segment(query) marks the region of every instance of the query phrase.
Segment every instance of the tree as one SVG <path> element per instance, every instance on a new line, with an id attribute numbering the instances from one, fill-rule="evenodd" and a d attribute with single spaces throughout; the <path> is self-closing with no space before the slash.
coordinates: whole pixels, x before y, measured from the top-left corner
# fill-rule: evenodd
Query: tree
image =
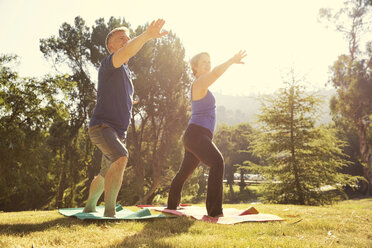
<path id="1" fill-rule="evenodd" d="M 232 141 L 234 145 L 233 149 L 235 153 L 232 160 L 232 165 L 240 171 L 240 190 L 241 194 L 246 185 L 245 182 L 244 175 L 252 171 L 249 165 L 246 164 L 253 163 L 253 164 L 258 163 L 258 159 L 253 153 L 252 155 L 251 144 L 252 140 L 255 134 L 255 132 L 251 126 L 247 123 L 242 124 L 236 125 L 233 131 L 232 136 Z"/>
<path id="2" fill-rule="evenodd" d="M 232 161 L 234 150 L 232 140 L 232 127 L 225 125 L 227 124 L 221 124 L 223 125 L 219 125 L 217 129 L 213 139 L 216 145 L 221 152 L 224 158 L 225 166 L 225 177 L 227 180 L 227 185 L 229 186 L 230 198 L 233 199 L 235 198 L 233 187 L 234 181 L 234 174 L 236 169 L 234 167 Z"/>
<path id="3" fill-rule="evenodd" d="M 225 165 L 225 177 L 227 180 L 227 185 L 229 186 L 230 198 L 233 202 L 237 200 L 233 190 L 234 178 L 234 173 L 239 169 L 241 174 L 240 193 L 242 193 L 245 185 L 244 180 L 244 174 L 249 171 L 249 167 L 242 165 L 247 161 L 254 163 L 258 162 L 257 158 L 253 155 L 249 148 L 250 148 L 252 139 L 253 131 L 252 127 L 247 123 L 242 123 L 234 126 L 219 125 L 217 130 L 214 136 L 214 141 L 220 150 L 224 157 Z"/>
<path id="4" fill-rule="evenodd" d="M 331 21 L 336 25 L 336 29 L 344 34 L 349 44 L 349 54 L 345 55 L 340 55 L 337 60 L 331 68 L 332 76 L 331 81 L 333 85 L 337 90 L 337 94 L 331 101 L 331 108 L 334 120 L 338 123 L 343 123 L 349 126 L 351 130 L 354 129 L 359 138 L 359 147 L 360 155 L 363 166 L 363 175 L 365 180 L 361 181 L 363 194 L 372 194 L 372 147 L 368 139 L 371 135 L 370 125 L 372 112 L 372 41 L 366 42 L 366 48 L 363 52 L 361 48 L 361 40 L 363 35 L 371 31 L 372 27 L 369 21 L 372 16 L 372 8 L 366 1 L 347 1 L 344 8 L 341 9 L 334 14 L 332 10 L 323 8 L 320 12 L 320 16 L 325 19 Z"/>
<path id="5" fill-rule="evenodd" d="M 56 207 L 61 207 L 65 205 L 71 206 L 76 204 L 86 197 L 89 182 L 85 182 L 85 193 L 78 197 L 77 185 L 83 180 L 87 169 L 92 167 L 93 146 L 90 143 L 86 133 L 89 117 L 93 110 L 95 97 L 96 93 L 94 81 L 90 79 L 90 70 L 92 66 L 91 60 L 96 61 L 98 55 L 92 51 L 92 43 L 90 30 L 86 25 L 84 20 L 80 17 L 76 17 L 73 26 L 67 23 L 63 23 L 59 30 L 58 37 L 53 36 L 49 38 L 40 40 L 40 49 L 46 58 L 52 61 L 56 68 L 65 68 L 64 73 L 69 73 L 68 81 L 76 82 L 69 92 L 65 92 L 68 114 L 54 123 L 51 132 L 51 137 L 59 138 L 59 143 L 55 151 L 60 159 L 61 165 L 57 181 L 59 180 L 56 198 Z M 94 173 L 89 173 L 92 179 Z M 62 73 L 58 69 L 57 73 Z"/>
<path id="6" fill-rule="evenodd" d="M 253 142 L 254 153 L 267 159 L 268 166 L 257 167 L 268 181 L 272 182 L 267 184 L 265 197 L 269 200 L 278 203 L 304 204 L 309 205 L 323 204 L 332 202 L 336 196 L 322 190 L 322 186 L 333 186 L 338 191 L 342 191 L 343 186 L 353 184 L 354 177 L 339 172 L 339 170 L 347 165 L 342 149 L 344 143 L 336 137 L 333 130 L 322 127 L 315 127 L 315 122 L 318 116 L 321 99 L 314 95 L 306 94 L 303 87 L 299 85 L 292 72 L 292 78 L 285 88 L 279 90 L 274 96 L 265 98 L 262 104 L 261 113 L 258 117 L 263 132 L 257 136 Z"/>
<path id="7" fill-rule="evenodd" d="M 57 166 L 53 161 L 53 149 L 48 143 L 50 136 L 50 130 L 55 120 L 66 114 L 66 109 L 63 104 L 56 96 L 58 91 L 69 91 L 71 83 L 66 81 L 64 77 L 46 77 L 42 80 L 31 78 L 21 78 L 7 65 L 17 60 L 16 56 L 5 56 L 0 56 L 0 134 L 2 138 L 0 144 L 0 172 L 2 176 L 0 180 L 0 209 L 9 211 L 40 208 L 48 205 L 51 198 L 54 194 L 55 182 L 54 178 Z"/>

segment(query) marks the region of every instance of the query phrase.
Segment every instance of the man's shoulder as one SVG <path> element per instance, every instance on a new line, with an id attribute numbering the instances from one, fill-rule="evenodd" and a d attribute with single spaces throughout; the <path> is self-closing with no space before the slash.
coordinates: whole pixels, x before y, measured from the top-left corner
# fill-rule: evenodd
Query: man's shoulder
<path id="1" fill-rule="evenodd" d="M 101 60 L 100 67 L 101 68 L 115 69 L 114 68 L 112 61 L 112 58 L 113 54 L 110 54 L 106 56 Z"/>

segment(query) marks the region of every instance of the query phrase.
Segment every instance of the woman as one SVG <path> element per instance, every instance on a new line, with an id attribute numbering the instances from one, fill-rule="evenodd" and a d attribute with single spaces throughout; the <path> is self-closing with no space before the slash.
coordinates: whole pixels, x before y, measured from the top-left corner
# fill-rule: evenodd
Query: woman
<path id="1" fill-rule="evenodd" d="M 192 173 L 198 165 L 200 161 L 207 165 L 210 169 L 208 180 L 208 187 L 206 203 L 207 212 L 210 217 L 219 217 L 223 216 L 222 204 L 223 186 L 224 162 L 222 155 L 216 146 L 212 141 L 216 120 L 215 105 L 215 99 L 212 93 L 207 89 L 233 64 L 243 64 L 242 59 L 247 56 L 245 51 L 240 51 L 224 63 L 215 67 L 211 72 L 210 59 L 209 54 L 204 52 L 193 57 L 190 62 L 195 79 L 191 88 L 191 118 L 183 137 L 183 142 L 185 149 L 184 158 L 182 162 L 181 167 L 172 181 L 168 199 L 167 209 L 176 209 L 180 203 L 182 187 L 187 179 Z"/>

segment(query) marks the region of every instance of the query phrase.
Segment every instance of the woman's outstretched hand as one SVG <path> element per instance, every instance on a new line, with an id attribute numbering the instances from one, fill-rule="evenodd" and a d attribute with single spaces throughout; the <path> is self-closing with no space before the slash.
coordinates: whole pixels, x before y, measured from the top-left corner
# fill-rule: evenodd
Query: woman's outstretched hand
<path id="1" fill-rule="evenodd" d="M 247 55 L 245 50 L 241 50 L 236 54 L 234 55 L 232 59 L 233 63 L 238 64 L 244 64 L 244 61 L 243 63 L 242 59 L 247 56 Z"/>

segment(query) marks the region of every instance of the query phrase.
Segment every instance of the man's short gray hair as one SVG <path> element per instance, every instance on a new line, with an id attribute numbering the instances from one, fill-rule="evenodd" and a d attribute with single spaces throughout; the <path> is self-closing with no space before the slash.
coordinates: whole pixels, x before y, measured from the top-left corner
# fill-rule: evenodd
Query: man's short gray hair
<path id="1" fill-rule="evenodd" d="M 107 50 L 111 53 L 110 48 L 109 50 L 108 44 L 111 38 L 116 32 L 123 31 L 129 36 L 129 29 L 127 27 L 123 26 L 121 27 L 114 28 L 112 31 L 110 31 L 106 37 L 105 44 Z"/>

